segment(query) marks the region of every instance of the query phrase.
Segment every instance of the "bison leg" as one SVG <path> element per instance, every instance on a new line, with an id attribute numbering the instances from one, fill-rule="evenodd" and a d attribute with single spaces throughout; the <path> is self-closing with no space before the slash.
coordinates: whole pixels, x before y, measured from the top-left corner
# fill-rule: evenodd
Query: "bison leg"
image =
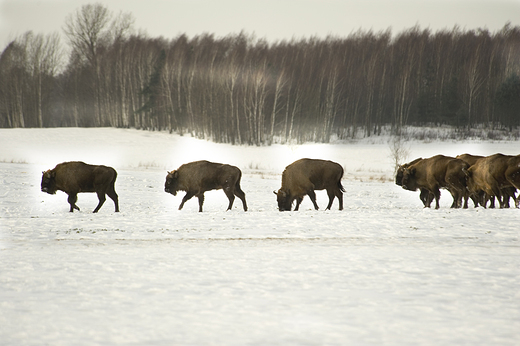
<path id="1" fill-rule="evenodd" d="M 515 207 L 518 208 L 519 206 L 520 198 L 520 194 L 517 198 L 516 193 L 516 189 L 515 187 L 511 188 L 510 188 L 509 192 L 511 198 L 512 197 L 515 203 Z"/>
<path id="2" fill-rule="evenodd" d="M 332 190 L 327 190 L 327 193 L 329 198 L 329 202 L 326 208 L 326 210 L 330 210 L 332 206 L 334 198 L 337 197 L 338 197 L 339 203 L 339 210 L 341 210 L 343 209 L 342 202 L 342 195 L 340 191 L 338 196 L 338 191 L 335 191 L 331 189 Z"/>
<path id="3" fill-rule="evenodd" d="M 70 205 L 70 209 L 69 212 L 73 212 L 74 208 L 75 209 L 79 211 L 80 211 L 79 207 L 75 204 L 77 201 L 77 194 L 70 194 L 67 201 Z"/>
<path id="4" fill-rule="evenodd" d="M 477 208 L 479 205 L 479 201 L 478 194 L 476 197 L 475 194 L 471 193 L 469 193 L 469 195 L 472 201 L 473 201 L 474 207 L 475 208 Z"/>
<path id="5" fill-rule="evenodd" d="M 433 192 L 432 190 L 435 199 L 436 205 L 435 209 L 439 209 L 440 207 L 439 203 L 440 197 L 440 191 L 437 187 Z"/>
<path id="6" fill-rule="evenodd" d="M 115 212 L 119 212 L 118 196 L 116 192 L 115 191 L 114 184 L 111 184 L 108 191 L 107 190 L 107 195 L 112 199 L 115 205 Z"/>
<path id="7" fill-rule="evenodd" d="M 327 190 L 327 194 L 329 198 L 329 202 L 325 210 L 330 210 L 332 206 L 333 202 L 335 196 L 334 191 L 330 190 Z"/>
<path id="8" fill-rule="evenodd" d="M 502 205 L 503 208 L 510 208 L 510 197 L 509 191 L 503 191 L 500 193 L 504 194 L 502 196 L 503 200 Z"/>
<path id="9" fill-rule="evenodd" d="M 205 194 L 201 193 L 197 195 L 197 197 L 199 201 L 199 212 L 202 212 L 203 210 L 204 196 L 204 195 Z"/>
<path id="10" fill-rule="evenodd" d="M 486 199 L 489 200 L 490 203 L 489 208 L 490 208 L 494 209 L 495 207 L 495 196 L 493 195 L 487 195 L 486 193 Z M 487 204 L 487 200 L 485 203 Z"/>
<path id="11" fill-rule="evenodd" d="M 343 210 L 343 193 L 339 190 L 337 190 L 336 193 L 336 197 L 338 198 L 339 204 L 339 210 Z"/>
<path id="12" fill-rule="evenodd" d="M 308 194 L 314 206 L 315 210 L 318 210 L 319 208 L 316 202 L 316 195 L 314 191 L 315 190 L 311 190 L 306 194 Z"/>
<path id="13" fill-rule="evenodd" d="M 470 198 L 473 202 L 473 206 L 474 204 L 475 208 L 478 207 L 478 201 L 476 197 L 475 199 L 475 196 L 467 190 L 465 191 L 464 192 L 464 209 L 468 209 L 469 207 L 469 202 Z"/>
<path id="14" fill-rule="evenodd" d="M 248 210 L 246 201 L 245 194 L 241 189 L 239 185 L 237 184 L 235 187 L 234 195 L 235 195 L 242 201 L 243 205 L 244 212 Z"/>
<path id="15" fill-rule="evenodd" d="M 229 202 L 227 210 L 231 210 L 234 202 L 235 197 L 234 192 L 229 189 L 225 188 L 224 191 L 229 201 Z"/>
<path id="16" fill-rule="evenodd" d="M 179 206 L 178 210 L 181 210 L 186 202 L 190 199 L 195 195 L 193 192 L 187 192 L 185 196 L 183 198 L 180 205 Z"/>
<path id="17" fill-rule="evenodd" d="M 478 204 L 478 199 L 475 195 L 475 194 L 466 189 L 464 192 L 464 204 L 463 208 L 466 209 L 469 207 L 469 200 L 470 198 L 473 202 L 475 208 L 478 207 L 479 203 Z"/>
<path id="18" fill-rule="evenodd" d="M 427 207 L 428 209 L 431 205 L 432 200 L 433 202 L 434 196 L 429 190 L 422 188 L 420 190 L 420 200 L 422 201 L 425 208 Z"/>
<path id="19" fill-rule="evenodd" d="M 296 200 L 296 205 L 294 211 L 298 211 L 299 209 L 299 207 L 303 199 L 303 197 L 297 197 Z"/>
<path id="20" fill-rule="evenodd" d="M 453 202 L 452 203 L 451 208 L 460 208 L 460 207 L 462 203 L 462 197 L 459 193 L 459 191 L 454 188 L 450 188 L 448 191 L 450 192 L 453 198 Z"/>
<path id="21" fill-rule="evenodd" d="M 99 202 L 97 206 L 94 210 L 93 213 L 97 213 L 104 203 L 106 199 L 106 197 L 105 192 L 101 191 L 102 192 L 97 192 L 97 197 L 98 195 Z"/>
<path id="22" fill-rule="evenodd" d="M 343 210 L 343 195 L 341 191 L 337 190 L 338 191 L 331 190 L 327 190 L 327 192 L 329 199 L 329 203 L 326 209 L 326 210 L 330 210 L 331 208 L 335 197 L 337 197 L 339 202 L 339 210 Z"/>

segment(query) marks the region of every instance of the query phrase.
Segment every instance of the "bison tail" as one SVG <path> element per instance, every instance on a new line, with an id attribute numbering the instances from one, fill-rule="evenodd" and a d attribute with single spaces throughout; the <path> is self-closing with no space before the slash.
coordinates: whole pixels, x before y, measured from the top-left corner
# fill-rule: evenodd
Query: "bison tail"
<path id="1" fill-rule="evenodd" d="M 338 180 L 338 187 L 341 192 L 346 192 L 344 188 L 341 183 L 341 179 L 339 182 Z"/>

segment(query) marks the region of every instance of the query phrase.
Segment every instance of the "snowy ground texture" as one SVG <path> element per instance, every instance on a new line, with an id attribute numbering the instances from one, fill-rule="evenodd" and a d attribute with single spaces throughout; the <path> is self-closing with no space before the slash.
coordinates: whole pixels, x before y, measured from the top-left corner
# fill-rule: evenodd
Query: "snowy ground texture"
<path id="1" fill-rule="evenodd" d="M 481 209 L 451 210 L 451 196 L 444 190 L 440 210 L 423 209 L 417 193 L 404 191 L 393 183 L 389 144 L 383 139 L 367 139 L 351 143 L 258 147 L 229 146 L 163 133 L 116 129 L 2 129 L 0 133 L 0 345 L 520 345 L 520 209 Z M 298 212 L 278 212 L 273 191 L 279 188 L 282 168 L 301 157 L 332 159 L 345 166 L 345 209 L 339 212 L 336 200 L 331 211 L 315 210 L 307 197 Z M 166 171 L 198 158 L 234 164 L 243 170 L 242 184 L 250 210 L 244 213 L 237 198 L 233 210 L 226 212 L 227 200 L 222 191 L 207 192 L 203 213 L 198 213 L 197 199 L 190 200 L 181 211 L 176 210 L 184 193 L 175 197 L 163 192 Z M 97 203 L 96 194 L 80 194 L 78 202 L 81 212 L 70 213 L 64 192 L 53 196 L 40 192 L 41 172 L 70 159 L 113 166 L 118 172 L 116 186 L 122 211 L 116 214 L 109 198 L 98 214 L 91 214 Z M 520 142 L 468 142 L 407 143 L 411 159 L 439 154 L 520 154 Z M 328 201 L 325 192 L 318 192 L 318 203 L 323 209 Z"/>

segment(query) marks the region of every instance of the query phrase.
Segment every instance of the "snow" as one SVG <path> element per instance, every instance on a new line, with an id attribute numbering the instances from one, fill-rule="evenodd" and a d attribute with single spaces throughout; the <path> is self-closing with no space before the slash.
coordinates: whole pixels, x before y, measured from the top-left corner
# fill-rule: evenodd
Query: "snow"
<path id="1" fill-rule="evenodd" d="M 0 129 L 0 339 L 2 345 L 145 345 L 520 345 L 520 211 L 516 209 L 450 209 L 452 198 L 444 190 L 439 210 L 423 209 L 417 193 L 403 190 L 393 183 L 393 170 L 387 138 L 374 138 L 342 143 L 260 147 L 230 146 L 166 133 L 119 129 Z M 336 200 L 331 211 L 315 210 L 307 197 L 298 212 L 278 212 L 273 191 L 279 189 L 282 169 L 300 157 L 331 159 L 345 166 L 345 209 L 339 212 Z M 207 192 L 203 213 L 199 213 L 196 197 L 178 211 L 183 192 L 175 197 L 163 191 L 166 172 L 198 158 L 233 164 L 243 170 L 242 186 L 250 209 L 245 213 L 238 198 L 232 210 L 226 212 L 227 200 L 222 191 Z M 82 211 L 70 213 L 65 193 L 50 195 L 40 192 L 41 172 L 69 159 L 109 165 L 119 171 L 115 189 L 119 195 L 121 212 L 116 214 L 110 198 L 96 215 L 91 213 L 97 204 L 96 194 L 79 194 L 78 204 Z M 408 160 L 440 154 L 519 154 L 519 142 L 407 142 L 410 153 Z M 316 193 L 322 210 L 328 202 L 325 191 Z"/>

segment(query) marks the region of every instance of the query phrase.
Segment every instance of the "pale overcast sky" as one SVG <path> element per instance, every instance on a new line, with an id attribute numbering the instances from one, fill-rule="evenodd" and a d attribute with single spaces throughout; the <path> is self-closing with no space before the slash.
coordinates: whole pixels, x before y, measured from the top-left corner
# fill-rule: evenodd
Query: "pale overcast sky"
<path id="1" fill-rule="evenodd" d="M 30 30 L 39 33 L 61 32 L 66 16 L 73 13 L 83 5 L 90 3 L 101 3 L 115 14 L 121 11 L 132 13 L 135 19 L 135 29 L 144 31 L 151 37 L 172 38 L 184 32 L 190 37 L 203 33 L 212 33 L 219 37 L 242 31 L 270 41 L 316 36 L 325 37 L 330 34 L 344 37 L 360 29 L 378 31 L 389 29 L 395 34 L 416 25 L 436 31 L 443 29 L 451 29 L 456 25 L 465 30 L 480 28 L 486 28 L 493 32 L 499 30 L 509 21 L 513 25 L 520 25 L 520 0 L 100 0 L 96 1 L 78 0 L 0 0 L 0 48 L 3 49 L 11 39 Z"/>

